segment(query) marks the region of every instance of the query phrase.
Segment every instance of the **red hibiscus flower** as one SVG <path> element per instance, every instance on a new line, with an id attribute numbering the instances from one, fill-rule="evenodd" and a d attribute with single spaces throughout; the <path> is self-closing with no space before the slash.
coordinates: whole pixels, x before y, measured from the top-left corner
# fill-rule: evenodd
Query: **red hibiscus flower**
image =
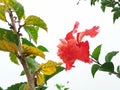
<path id="1" fill-rule="evenodd" d="M 83 37 L 86 36 L 95 37 L 98 33 L 98 31 L 99 27 L 97 26 L 95 26 L 91 29 L 86 29 L 85 31 L 81 32 L 77 32 L 77 29 L 79 25 L 79 22 L 76 22 L 72 31 L 71 31 L 66 35 L 65 39 L 60 39 L 61 42 L 60 43 L 58 46 L 58 50 L 57 54 L 63 61 L 66 65 L 66 70 L 69 70 L 73 67 L 75 66 L 73 65 L 75 61 L 75 60 L 79 60 L 84 62 L 86 63 L 90 63 L 92 62 L 90 58 L 89 57 L 90 53 L 89 55 L 89 42 L 87 41 L 82 41 Z M 75 34 L 76 34 L 76 37 L 72 35 Z"/>

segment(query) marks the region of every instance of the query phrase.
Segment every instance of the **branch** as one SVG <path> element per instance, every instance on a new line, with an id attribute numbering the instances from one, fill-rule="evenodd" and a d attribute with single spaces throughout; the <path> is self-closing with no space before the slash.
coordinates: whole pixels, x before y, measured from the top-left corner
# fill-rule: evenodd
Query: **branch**
<path id="1" fill-rule="evenodd" d="M 18 35 L 19 44 L 18 47 L 18 53 L 16 55 L 19 59 L 23 67 L 26 74 L 26 75 L 28 82 L 30 90 L 35 90 L 34 79 L 33 75 L 30 73 L 28 65 L 26 61 L 26 59 L 24 55 L 22 53 L 22 44 L 20 38 L 21 40 L 20 35 L 21 37 L 20 33 L 20 30 L 22 26 L 19 26 L 18 30 L 17 31 L 16 24 L 16 19 L 13 15 L 13 13 L 9 7 L 8 11 L 11 22 L 10 24 L 8 21 L 8 24 L 13 31 L 14 32 Z M 19 23 L 20 23 L 20 22 L 19 21 Z"/>
<path id="2" fill-rule="evenodd" d="M 17 33 L 16 24 L 15 25 L 16 22 L 14 18 L 13 14 L 10 8 L 9 7 L 8 11 L 11 22 L 11 23 L 12 24 L 8 23 L 9 24 L 11 29 L 16 33 Z"/>
<path id="3" fill-rule="evenodd" d="M 91 59 L 92 61 L 100 66 L 102 66 L 102 64 L 98 61 L 97 61 L 92 58 Z M 111 73 L 117 76 L 120 74 L 115 71 L 114 71 Z"/>
<path id="4" fill-rule="evenodd" d="M 35 86 L 34 83 L 35 81 L 33 75 L 30 73 L 28 65 L 24 56 L 17 55 L 17 56 L 19 59 L 23 67 L 26 74 L 26 75 L 30 89 L 31 90 L 35 90 Z"/>

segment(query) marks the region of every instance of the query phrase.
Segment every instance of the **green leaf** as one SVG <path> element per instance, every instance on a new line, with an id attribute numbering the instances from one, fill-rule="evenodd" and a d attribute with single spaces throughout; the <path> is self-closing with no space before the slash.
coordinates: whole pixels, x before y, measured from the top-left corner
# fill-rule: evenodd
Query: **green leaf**
<path id="1" fill-rule="evenodd" d="M 57 89 L 61 90 L 61 85 L 57 84 L 56 85 Z"/>
<path id="2" fill-rule="evenodd" d="M 39 68 L 39 63 L 37 62 L 33 59 L 29 57 L 26 57 L 27 63 L 29 67 L 30 72 L 32 73 L 37 69 Z M 20 75 L 23 76 L 21 75 L 25 75 L 25 72 L 23 70 Z"/>
<path id="3" fill-rule="evenodd" d="M 100 70 L 103 71 L 110 72 L 110 73 L 114 72 L 114 66 L 112 62 L 105 62 L 102 66 L 101 64 Z"/>
<path id="4" fill-rule="evenodd" d="M 13 53 L 17 53 L 18 49 L 18 38 L 17 34 L 16 34 L 10 30 L 5 30 L 7 29 L 0 28 L 0 50 L 5 51 L 12 52 Z"/>
<path id="5" fill-rule="evenodd" d="M 4 90 L 1 88 L 0 86 L 0 90 Z"/>
<path id="6" fill-rule="evenodd" d="M 24 90 L 24 88 L 26 84 L 24 82 L 21 86 L 20 84 L 19 90 Z"/>
<path id="7" fill-rule="evenodd" d="M 11 53 L 9 53 L 10 60 L 15 64 L 19 65 L 18 59 L 17 58 L 15 54 Z"/>
<path id="8" fill-rule="evenodd" d="M 30 42 L 30 41 L 25 38 L 22 38 L 22 44 L 25 44 L 29 46 L 36 46 L 34 45 Z"/>
<path id="9" fill-rule="evenodd" d="M 25 71 L 23 69 L 21 73 L 20 72 L 20 76 L 21 76 L 25 75 Z"/>
<path id="10" fill-rule="evenodd" d="M 18 46 L 18 38 L 17 33 L 16 35 L 13 31 L 1 28 L 0 29 L 0 40 L 7 40 L 14 43 Z"/>
<path id="11" fill-rule="evenodd" d="M 112 0 L 102 0 L 101 3 L 101 8 L 103 12 L 105 11 L 106 7 L 114 7 L 115 5 Z"/>
<path id="12" fill-rule="evenodd" d="M 39 17 L 32 15 L 28 17 L 27 17 L 25 21 L 25 25 L 30 25 L 37 26 L 47 31 L 47 26 L 45 22 Z"/>
<path id="13" fill-rule="evenodd" d="M 32 38 L 34 42 L 37 43 L 38 35 L 38 33 L 39 27 L 33 26 L 26 26 L 25 24 L 24 28 L 25 30 L 28 34 L 31 40 Z"/>
<path id="14" fill-rule="evenodd" d="M 59 73 L 65 69 L 65 68 L 61 66 L 57 66 L 56 69 L 57 69 L 55 73 L 51 75 L 44 75 L 45 79 L 45 83 L 46 82 L 51 78 Z"/>
<path id="15" fill-rule="evenodd" d="M 114 51 L 107 53 L 107 55 L 105 56 L 105 60 L 106 62 L 110 62 L 112 60 L 113 56 L 114 56 L 120 51 Z"/>
<path id="16" fill-rule="evenodd" d="M 18 90 L 21 85 L 25 83 L 26 82 L 20 82 L 22 83 L 17 83 L 13 85 L 12 85 L 5 90 Z"/>
<path id="17" fill-rule="evenodd" d="M 117 68 L 117 72 L 120 73 L 120 65 L 118 65 Z"/>
<path id="18" fill-rule="evenodd" d="M 117 74 L 117 76 L 120 80 L 120 74 Z"/>
<path id="19" fill-rule="evenodd" d="M 99 0 L 91 0 L 91 5 L 95 5 L 96 2 L 99 2 Z"/>
<path id="20" fill-rule="evenodd" d="M 10 0 L 9 3 L 12 8 L 16 13 L 18 17 L 19 21 L 20 20 L 25 16 L 24 13 L 24 7 L 18 2 L 14 0 Z"/>
<path id="21" fill-rule="evenodd" d="M 64 90 L 69 90 L 69 88 L 64 88 Z"/>
<path id="22" fill-rule="evenodd" d="M 26 57 L 26 58 L 29 68 L 38 69 L 39 67 L 39 63 L 35 61 L 35 60 L 29 57 Z"/>
<path id="23" fill-rule="evenodd" d="M 101 50 L 101 46 L 103 45 L 98 45 L 94 50 L 92 53 L 91 57 L 92 55 L 92 59 L 93 58 L 97 61 L 98 61 Z"/>
<path id="24" fill-rule="evenodd" d="M 114 21 L 120 17 L 120 9 L 116 11 L 115 11 L 113 15 L 113 22 L 116 22 Z"/>
<path id="25" fill-rule="evenodd" d="M 8 21 L 6 20 L 5 11 L 6 13 L 5 6 L 4 5 L 0 5 L 0 19 L 3 21 Z"/>
<path id="26" fill-rule="evenodd" d="M 12 9 L 16 14 L 17 15 L 19 20 L 20 20 L 25 16 L 24 13 L 24 8 L 20 3 L 15 0 L 5 0 L 1 1 L 5 4 L 5 9 L 7 10 Z"/>
<path id="27" fill-rule="evenodd" d="M 47 90 L 48 87 L 42 85 L 42 86 L 36 88 L 36 90 Z"/>
<path id="28" fill-rule="evenodd" d="M 110 11 L 114 12 L 119 10 L 119 7 L 115 7 Z"/>
<path id="29" fill-rule="evenodd" d="M 95 75 L 98 70 L 99 70 L 100 66 L 97 64 L 93 64 L 91 70 L 91 72 L 93 77 L 93 79 Z"/>
<path id="30" fill-rule="evenodd" d="M 41 45 L 40 44 L 37 48 L 43 51 L 44 52 L 49 52 L 47 48 Z"/>

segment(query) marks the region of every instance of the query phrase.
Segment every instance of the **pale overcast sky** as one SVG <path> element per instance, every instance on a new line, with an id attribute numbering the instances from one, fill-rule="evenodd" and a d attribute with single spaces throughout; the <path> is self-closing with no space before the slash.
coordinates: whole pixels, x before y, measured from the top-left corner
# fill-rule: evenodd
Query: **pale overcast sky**
<path id="1" fill-rule="evenodd" d="M 78 30 L 80 31 L 91 28 L 95 25 L 101 26 L 100 27 L 100 33 L 94 38 L 87 38 L 90 42 L 90 51 L 94 51 L 93 50 L 97 45 L 102 44 L 102 49 L 100 58 L 102 63 L 104 59 L 105 54 L 109 52 L 110 51 L 120 51 L 120 45 L 119 41 L 120 35 L 120 26 L 119 28 L 120 19 L 115 22 L 117 23 L 113 24 L 112 19 L 112 14 L 108 8 L 104 14 L 100 8 L 99 4 L 96 5 L 98 6 L 92 6 L 91 8 L 89 1 L 85 0 L 81 0 L 78 6 L 76 4 L 78 0 L 19 0 L 23 6 L 25 10 L 26 16 L 31 15 L 36 15 L 42 18 L 46 23 L 48 27 L 48 34 L 44 31 L 40 31 L 39 34 L 39 43 L 47 47 L 50 52 L 50 53 L 47 54 L 47 59 L 51 59 L 56 61 L 60 61 L 60 60 L 56 53 L 57 51 L 57 46 L 59 43 L 59 39 L 65 37 L 66 33 L 73 29 L 74 24 L 76 21 L 80 22 L 80 25 Z M 120 90 L 120 86 L 119 85 L 120 81 L 116 76 L 112 75 L 111 76 L 104 72 L 97 72 L 94 79 L 92 78 L 91 71 L 91 65 L 83 63 L 84 62 L 76 62 L 75 65 L 76 67 L 69 71 L 64 71 L 52 78 L 48 83 L 49 88 L 46 90 L 57 90 L 55 86 L 56 83 L 61 84 L 66 84 L 68 80 L 70 82 L 66 85 L 71 89 L 69 90 Z M 4 52 L 0 52 L 1 59 L 0 60 L 0 68 L 1 72 L 0 79 L 0 86 L 4 88 L 4 89 L 13 84 L 19 82 L 24 81 L 27 79 L 23 76 L 19 76 L 20 73 L 22 69 L 22 65 L 16 65 L 9 61 L 9 58 L 5 55 L 9 55 L 8 54 Z M 117 54 L 113 59 L 113 60 L 115 64 L 116 65 L 120 64 L 120 54 Z"/>

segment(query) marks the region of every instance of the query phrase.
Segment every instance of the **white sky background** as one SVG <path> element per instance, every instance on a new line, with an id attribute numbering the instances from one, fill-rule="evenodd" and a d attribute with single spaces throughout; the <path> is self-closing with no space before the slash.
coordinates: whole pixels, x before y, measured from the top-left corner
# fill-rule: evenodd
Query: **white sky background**
<path id="1" fill-rule="evenodd" d="M 36 15 L 40 17 L 47 23 L 48 29 L 48 33 L 42 30 L 39 33 L 39 38 L 38 42 L 43 45 L 47 47 L 50 52 L 50 53 L 47 54 L 47 59 L 51 59 L 57 61 L 61 61 L 57 55 L 56 53 L 57 51 L 57 45 L 59 44 L 59 40 L 60 38 L 64 38 L 67 32 L 68 33 L 71 29 L 72 31 L 75 22 L 77 21 L 81 22 L 78 30 L 80 31 L 91 28 L 95 25 L 101 26 L 100 27 L 100 33 L 94 38 L 87 38 L 90 42 L 90 51 L 94 51 L 93 50 L 97 45 L 102 44 L 102 49 L 100 58 L 101 60 L 101 64 L 104 60 L 104 55 L 110 51 L 120 51 L 120 45 L 119 41 L 120 35 L 120 28 L 119 26 L 120 20 L 117 20 L 115 24 L 113 24 L 112 19 L 112 14 L 108 8 L 104 14 L 101 10 L 98 4 L 96 5 L 98 6 L 90 6 L 90 2 L 86 0 L 87 1 L 81 0 L 78 6 L 76 4 L 78 0 L 19 0 L 23 6 L 25 10 L 26 16 L 31 15 Z M 112 75 L 111 76 L 107 73 L 98 71 L 96 74 L 94 79 L 92 78 L 91 71 L 91 65 L 76 61 L 75 65 L 76 67 L 69 71 L 64 71 L 52 78 L 48 83 L 49 88 L 46 90 L 57 90 L 55 86 L 56 83 L 61 84 L 66 84 L 68 80 L 70 82 L 66 85 L 71 89 L 69 90 L 120 90 L 120 86 L 119 85 L 120 81 L 116 76 Z M 21 76 L 23 77 L 19 76 L 19 75 L 22 69 L 22 65 L 16 65 L 9 61 L 9 58 L 5 55 L 9 55 L 8 54 L 4 52 L 0 52 L 0 58 L 1 56 L 0 63 L 0 86 L 4 88 L 4 89 L 13 84 L 18 82 L 25 81 L 27 77 Z M 120 64 L 119 57 L 120 59 L 120 54 L 117 54 L 113 59 L 115 65 L 119 65 Z"/>

